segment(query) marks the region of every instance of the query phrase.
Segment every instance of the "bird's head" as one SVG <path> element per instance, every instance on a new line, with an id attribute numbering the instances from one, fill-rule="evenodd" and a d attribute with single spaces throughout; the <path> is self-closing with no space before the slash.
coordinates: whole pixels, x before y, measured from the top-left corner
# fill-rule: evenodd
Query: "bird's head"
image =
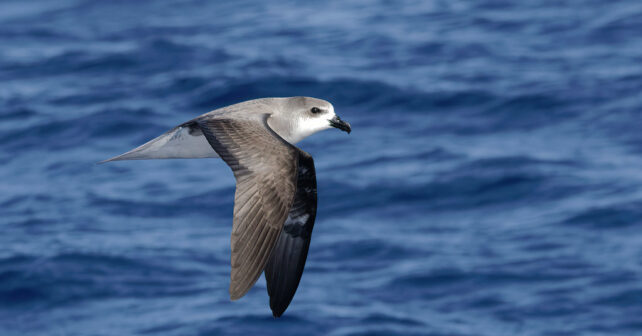
<path id="1" fill-rule="evenodd" d="M 295 143 L 317 132 L 331 128 L 337 128 L 348 133 L 352 131 L 349 123 L 343 120 L 336 115 L 333 105 L 325 100 L 308 97 L 292 97 L 285 98 L 281 115 L 284 120 L 275 120 L 273 128 L 290 143 Z M 286 130 L 282 125 L 288 125 Z"/>

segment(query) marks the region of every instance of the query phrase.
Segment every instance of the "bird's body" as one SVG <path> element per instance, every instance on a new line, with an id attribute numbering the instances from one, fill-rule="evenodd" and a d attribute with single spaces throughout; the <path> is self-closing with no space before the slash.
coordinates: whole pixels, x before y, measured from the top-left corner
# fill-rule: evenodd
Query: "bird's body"
<path id="1" fill-rule="evenodd" d="M 180 125 L 139 147 L 104 162 L 123 160 L 220 157 L 232 170 L 236 179 L 236 189 L 231 247 L 232 247 L 230 298 L 235 300 L 245 295 L 264 271 L 273 315 L 280 316 L 288 306 L 298 286 L 306 259 L 316 212 L 316 179 L 313 160 L 310 155 L 293 145 L 299 141 L 319 131 L 333 127 L 350 132 L 350 125 L 337 117 L 331 104 L 323 100 L 306 97 L 266 98 L 247 101 L 212 111 Z"/>

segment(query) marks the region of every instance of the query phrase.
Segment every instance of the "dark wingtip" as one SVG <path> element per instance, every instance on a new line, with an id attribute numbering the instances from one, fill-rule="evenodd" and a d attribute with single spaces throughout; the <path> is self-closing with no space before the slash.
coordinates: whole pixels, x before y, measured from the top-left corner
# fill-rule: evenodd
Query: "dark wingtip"
<path id="1" fill-rule="evenodd" d="M 271 301 L 270 307 L 272 311 L 273 315 L 273 317 L 277 318 L 281 317 L 289 305 L 289 303 L 285 305 L 284 304 L 280 304 L 272 303 Z"/>
<path id="2" fill-rule="evenodd" d="M 272 316 L 274 316 L 274 318 L 278 318 L 282 316 L 285 311 L 288 307 L 287 306 L 285 307 L 270 307 L 272 310 Z"/>

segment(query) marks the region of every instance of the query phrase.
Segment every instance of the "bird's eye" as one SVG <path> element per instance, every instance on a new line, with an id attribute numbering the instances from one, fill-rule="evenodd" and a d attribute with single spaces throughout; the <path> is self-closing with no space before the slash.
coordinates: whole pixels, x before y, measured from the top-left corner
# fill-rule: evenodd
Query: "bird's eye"
<path id="1" fill-rule="evenodd" d="M 310 109 L 311 113 L 316 114 L 321 112 L 321 109 L 317 108 L 318 107 L 314 107 Z"/>

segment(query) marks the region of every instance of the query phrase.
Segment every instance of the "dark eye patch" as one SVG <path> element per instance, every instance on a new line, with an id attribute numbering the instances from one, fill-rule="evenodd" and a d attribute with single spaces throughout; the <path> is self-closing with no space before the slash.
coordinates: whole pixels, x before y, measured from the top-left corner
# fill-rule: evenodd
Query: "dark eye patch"
<path id="1" fill-rule="evenodd" d="M 321 112 L 322 110 L 317 107 L 314 107 L 310 109 L 311 113 L 316 114 Z"/>

